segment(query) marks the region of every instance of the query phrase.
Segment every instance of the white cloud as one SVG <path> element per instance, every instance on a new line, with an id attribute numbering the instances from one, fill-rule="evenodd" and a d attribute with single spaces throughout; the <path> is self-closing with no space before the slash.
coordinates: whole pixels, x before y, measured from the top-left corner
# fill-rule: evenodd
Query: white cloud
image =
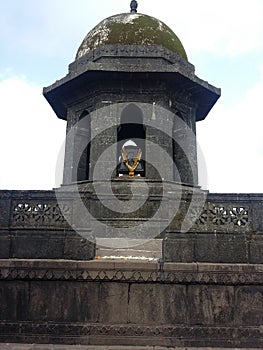
<path id="1" fill-rule="evenodd" d="M 12 51 L 16 52 L 20 55 L 31 55 L 40 54 L 44 57 L 59 57 L 68 55 L 73 58 L 82 40 L 89 30 L 105 17 L 125 9 L 129 9 L 129 2 L 124 5 L 123 0 L 115 0 L 112 2 L 102 0 L 98 8 L 98 2 L 92 2 L 84 0 L 47 0 L 43 1 L 27 0 L 18 0 L 0 4 L 0 39 L 2 43 Z"/>
<path id="2" fill-rule="evenodd" d="M 222 0 L 212 4 L 210 0 L 193 0 L 183 1 L 165 0 L 161 3 L 150 0 L 139 0 L 139 11 L 156 17 L 168 24 L 182 41 L 188 53 L 207 52 L 227 56 L 242 54 L 262 47 L 263 29 L 263 0 Z M 38 53 L 49 56 L 56 57 L 66 55 L 74 55 L 84 36 L 99 22 L 106 17 L 122 12 L 129 12 L 129 1 L 117 0 L 113 1 L 103 0 L 96 2 L 88 2 L 84 0 L 47 0 L 43 2 L 37 2 L 33 0 L 1 4 L 0 19 L 0 37 L 3 42 L 7 40 L 9 46 L 20 52 L 31 54 Z"/>
<path id="3" fill-rule="evenodd" d="M 144 12 L 152 14 L 165 22 L 172 28 L 182 41 L 188 53 L 207 52 L 222 56 L 230 56 L 245 53 L 262 47 L 263 29 L 263 2 L 260 0 L 222 0 L 215 3 L 208 0 L 203 0 L 199 1 L 193 0 L 184 1 L 164 0 L 161 6 L 156 3 L 154 7 L 152 0 L 145 0 L 140 2 L 140 8 Z"/>
<path id="4" fill-rule="evenodd" d="M 41 88 L 35 86 L 31 84 L 22 77 L 10 77 L 0 82 L 1 127 L 0 138 L 0 162 L 1 166 L 0 181 L 0 189 L 51 189 L 55 184 L 55 166 L 58 152 L 65 134 L 65 122 L 58 120 L 53 112 L 50 108 L 42 95 Z"/>
<path id="5" fill-rule="evenodd" d="M 198 124 L 197 130 L 199 143 L 205 156 L 208 174 L 208 189 L 213 192 L 263 192 L 262 176 L 263 174 L 263 140 L 262 136 L 263 124 L 261 109 L 263 90 L 263 79 L 242 95 L 236 103 L 228 107 L 218 102 L 205 121 Z M 206 186 L 201 177 L 200 182 L 205 188 Z"/>

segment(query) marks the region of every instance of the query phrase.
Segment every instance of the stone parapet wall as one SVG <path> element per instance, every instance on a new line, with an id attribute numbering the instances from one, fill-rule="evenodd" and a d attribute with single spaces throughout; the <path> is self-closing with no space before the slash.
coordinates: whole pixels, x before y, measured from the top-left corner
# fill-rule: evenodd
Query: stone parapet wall
<path id="1" fill-rule="evenodd" d="M 65 229 L 69 228 L 67 220 L 72 214 L 73 208 L 74 194 L 66 191 L 59 197 L 64 196 L 63 214 L 61 211 L 61 204 L 57 204 L 57 199 L 55 191 L 0 191 L 0 230 L 12 228 L 52 228 Z M 208 194 L 206 202 L 201 213 L 196 214 L 194 208 L 191 208 L 191 218 L 195 221 L 190 231 L 199 232 L 215 231 L 230 232 L 263 232 L 263 194 Z M 89 191 L 87 199 L 96 199 Z"/>
<path id="2" fill-rule="evenodd" d="M 132 214 L 118 217 L 104 206 L 100 202 L 92 190 L 91 185 L 87 185 L 84 192 L 77 197 L 72 191 L 60 192 L 58 203 L 55 191 L 0 191 L 0 258 L 28 258 L 88 260 L 95 257 L 95 240 L 96 236 L 109 238 L 111 226 L 121 234 L 125 227 L 133 227 L 135 236 L 130 238 L 148 238 L 147 233 L 134 224 L 147 222 L 163 198 L 160 194 L 160 188 L 153 182 L 151 195 L 140 212 L 140 216 L 136 217 Z M 164 259 L 168 261 L 187 262 L 202 262 L 241 263 L 262 264 L 263 237 L 263 195 L 251 194 L 208 194 L 201 211 L 197 199 L 197 210 L 191 203 L 191 191 L 186 190 L 181 199 L 181 204 L 175 217 L 162 236 L 164 240 L 163 247 Z M 96 228 L 87 217 L 79 212 L 78 200 L 82 201 L 94 219 L 105 223 L 108 232 L 96 232 Z M 115 187 L 117 197 L 124 199 L 123 206 L 128 206 L 126 187 L 116 182 Z M 173 204 L 178 195 L 171 184 L 171 194 L 165 197 L 169 208 L 173 208 Z M 191 223 L 188 232 L 181 232 L 182 218 L 187 215 Z M 161 217 L 157 223 L 153 219 L 147 226 L 156 225 L 163 225 L 166 217 Z M 85 231 L 85 235 L 77 234 L 72 227 Z M 202 191 L 196 195 L 203 196 Z M 86 240 L 83 236 L 91 238 Z"/>
<path id="3" fill-rule="evenodd" d="M 94 242 L 90 242 L 85 240 L 74 231 L 69 225 L 67 221 L 67 215 L 71 215 L 72 211 L 72 198 L 65 198 L 65 202 L 59 206 L 56 198 L 55 191 L 0 191 L 0 258 L 15 258 L 20 259 L 24 258 L 33 259 L 84 259 L 88 260 L 94 257 L 95 253 L 95 247 Z M 85 229 L 90 232 L 90 226 Z M 62 207 L 63 213 L 61 212 Z"/>

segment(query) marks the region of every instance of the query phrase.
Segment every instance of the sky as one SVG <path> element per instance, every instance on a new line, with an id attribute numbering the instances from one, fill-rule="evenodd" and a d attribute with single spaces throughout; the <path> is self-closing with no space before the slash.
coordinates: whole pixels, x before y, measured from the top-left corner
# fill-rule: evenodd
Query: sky
<path id="1" fill-rule="evenodd" d="M 262 103 L 263 95 L 263 0 L 223 0 L 211 2 L 211 0 L 166 0 L 160 1 L 138 0 L 138 12 L 153 16 L 163 21 L 175 32 L 182 42 L 187 53 L 189 61 L 195 66 L 197 76 L 213 85 L 222 89 L 222 96 L 205 120 L 197 124 L 197 140 L 205 160 L 199 170 L 200 185 L 211 192 L 244 193 L 263 193 L 263 139 L 262 135 L 263 125 Z M 1 123 L 0 136 L 0 189 L 51 189 L 56 186 L 55 171 L 58 154 L 65 137 L 66 122 L 58 119 L 42 94 L 42 87 L 50 85 L 67 74 L 68 64 L 74 61 L 77 50 L 86 34 L 103 19 L 115 14 L 129 11 L 130 0 L 14 0 L 10 1 L 0 0 L 0 119 Z"/>

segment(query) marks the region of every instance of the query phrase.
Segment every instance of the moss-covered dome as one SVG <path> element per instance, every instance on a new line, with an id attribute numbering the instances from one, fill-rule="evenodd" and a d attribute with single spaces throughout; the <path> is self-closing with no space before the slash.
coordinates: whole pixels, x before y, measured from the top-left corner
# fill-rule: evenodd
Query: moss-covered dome
<path id="1" fill-rule="evenodd" d="M 146 15 L 135 13 L 127 13 L 123 14 L 120 14 L 107 18 L 98 24 L 94 29 L 90 31 L 84 39 L 77 52 L 76 59 L 81 57 L 90 51 L 102 45 L 113 45 L 117 44 L 128 45 L 160 45 L 176 53 L 187 60 L 187 56 L 181 41 L 169 27 L 158 19 Z"/>

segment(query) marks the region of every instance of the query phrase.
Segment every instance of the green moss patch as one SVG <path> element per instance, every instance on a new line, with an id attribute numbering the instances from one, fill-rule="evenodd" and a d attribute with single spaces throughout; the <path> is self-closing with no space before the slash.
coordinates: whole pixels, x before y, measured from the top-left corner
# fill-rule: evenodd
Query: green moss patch
<path id="1" fill-rule="evenodd" d="M 97 26 L 87 35 L 79 49 L 77 56 L 78 58 L 87 52 L 101 45 L 119 44 L 126 45 L 161 45 L 179 55 L 183 58 L 187 60 L 187 55 L 181 42 L 172 30 L 164 23 L 150 16 L 137 14 L 123 14 L 119 15 L 113 16 L 103 21 Z"/>

